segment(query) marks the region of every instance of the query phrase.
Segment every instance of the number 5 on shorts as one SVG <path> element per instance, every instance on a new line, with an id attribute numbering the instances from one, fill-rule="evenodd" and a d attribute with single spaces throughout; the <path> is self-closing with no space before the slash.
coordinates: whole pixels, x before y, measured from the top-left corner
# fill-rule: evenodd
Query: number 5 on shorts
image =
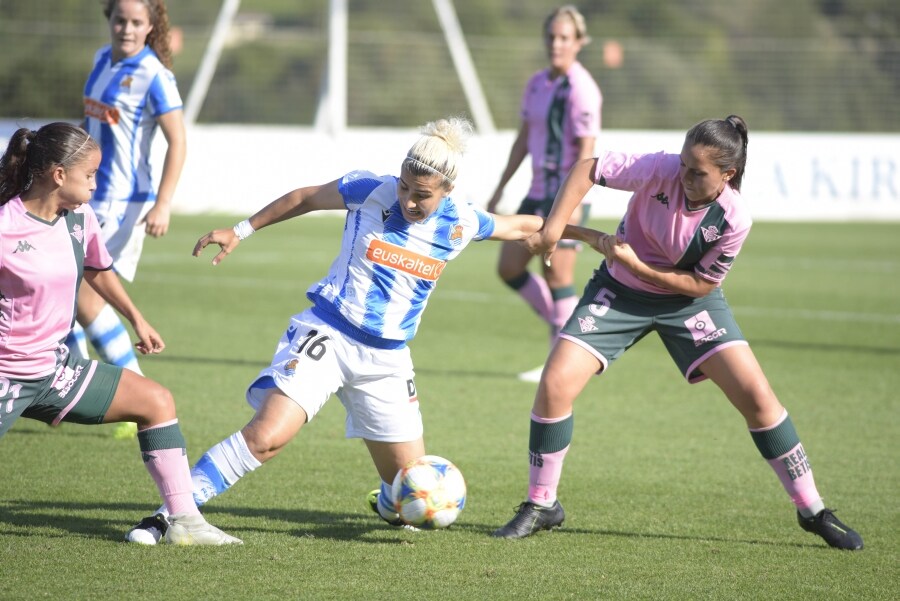
<path id="1" fill-rule="evenodd" d="M 589 305 L 589 311 L 594 315 L 598 317 L 604 316 L 608 311 L 610 309 L 612 300 L 616 298 L 616 294 L 607 288 L 601 288 L 593 299 L 594 303 Z"/>

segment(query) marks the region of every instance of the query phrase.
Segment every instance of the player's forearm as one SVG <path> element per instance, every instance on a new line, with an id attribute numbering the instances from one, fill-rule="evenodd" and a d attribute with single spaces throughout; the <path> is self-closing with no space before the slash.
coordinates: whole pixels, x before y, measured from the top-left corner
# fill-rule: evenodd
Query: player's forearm
<path id="1" fill-rule="evenodd" d="M 714 283 L 703 279 L 692 272 L 688 271 L 650 265 L 641 261 L 630 264 L 624 266 L 640 279 L 676 293 L 696 298 L 704 297 L 718 286 Z"/>
<path id="2" fill-rule="evenodd" d="M 594 184 L 592 176 L 596 162 L 596 158 L 590 158 L 576 163 L 567 175 L 556 196 L 551 211 L 546 220 L 545 226 L 546 236 L 554 241 L 559 240 L 562 236 L 574 210 L 580 205 L 584 197 Z"/>
<path id="3" fill-rule="evenodd" d="M 591 228 L 571 224 L 567 224 L 562 234 L 561 239 L 574 240 L 586 243 L 594 247 L 596 247 L 599 237 L 605 233 Z"/>
<path id="4" fill-rule="evenodd" d="M 84 279 L 98 294 L 104 300 L 133 325 L 139 321 L 143 321 L 143 317 L 128 295 L 116 274 L 111 269 L 102 271 L 85 270 Z"/>

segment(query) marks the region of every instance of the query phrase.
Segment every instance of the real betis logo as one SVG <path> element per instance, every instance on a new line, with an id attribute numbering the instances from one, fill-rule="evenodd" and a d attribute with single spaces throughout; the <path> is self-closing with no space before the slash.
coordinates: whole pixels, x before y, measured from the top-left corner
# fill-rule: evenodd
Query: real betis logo
<path id="1" fill-rule="evenodd" d="M 717 227 L 712 225 L 707 228 L 701 226 L 702 234 L 706 242 L 713 242 L 720 239 L 722 237 Z"/>

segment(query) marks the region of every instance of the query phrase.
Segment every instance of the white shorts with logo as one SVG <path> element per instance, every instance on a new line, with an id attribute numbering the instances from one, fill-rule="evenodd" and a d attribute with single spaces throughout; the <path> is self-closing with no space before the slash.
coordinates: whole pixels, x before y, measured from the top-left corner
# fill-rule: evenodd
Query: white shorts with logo
<path id="1" fill-rule="evenodd" d="M 414 370 L 408 346 L 393 350 L 377 349 L 350 339 L 315 316 L 310 309 L 292 317 L 286 331 L 279 341 L 270 366 L 262 370 L 247 390 L 247 401 L 255 410 L 259 408 L 269 389 L 276 387 L 300 406 L 311 421 L 334 393 L 346 409 L 346 437 L 385 442 L 405 442 L 419 439 L 424 432 L 414 381 Z"/>
<path id="2" fill-rule="evenodd" d="M 114 261 L 113 266 L 116 272 L 124 279 L 130 282 L 134 280 L 146 233 L 146 226 L 142 221 L 147 214 L 155 205 L 155 201 L 135 202 L 118 200 L 114 201 L 104 201 L 92 200 L 90 204 L 101 225 L 102 236 L 108 250 Z"/>

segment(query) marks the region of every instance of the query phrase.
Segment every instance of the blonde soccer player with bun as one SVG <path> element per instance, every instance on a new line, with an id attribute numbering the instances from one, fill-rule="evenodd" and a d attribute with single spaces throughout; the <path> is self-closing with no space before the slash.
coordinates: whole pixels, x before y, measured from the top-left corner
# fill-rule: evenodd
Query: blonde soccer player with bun
<path id="1" fill-rule="evenodd" d="M 198 257 L 209 244 L 220 248 L 212 263 L 220 263 L 254 232 L 279 222 L 326 209 L 346 212 L 341 249 L 326 276 L 308 288 L 307 296 L 312 306 L 290 318 L 269 365 L 249 385 L 245 397 L 256 413 L 245 427 L 209 449 L 193 467 L 194 497 L 199 506 L 229 489 L 241 478 L 278 454 L 335 394 L 347 411 L 346 437 L 363 439 L 383 483 L 371 500 L 372 509 L 392 525 L 402 525 L 390 502 L 392 480 L 402 466 L 425 454 L 422 419 L 409 345 L 418 330 L 425 306 L 445 267 L 473 241 L 488 240 L 521 241 L 539 231 L 544 219 L 531 215 L 500 216 L 491 214 L 452 196 L 471 126 L 467 120 L 451 118 L 428 123 L 399 165 L 399 175 L 378 176 L 368 171 L 353 171 L 329 183 L 298 188 L 274 201 L 237 226 L 213 231 L 199 239 L 193 254 Z M 129 538 L 146 540 L 148 533 L 158 537 L 166 528 L 165 507 L 144 520 L 129 533 Z M 564 235 L 597 241 L 598 232 L 582 228 L 569 228 Z"/>

